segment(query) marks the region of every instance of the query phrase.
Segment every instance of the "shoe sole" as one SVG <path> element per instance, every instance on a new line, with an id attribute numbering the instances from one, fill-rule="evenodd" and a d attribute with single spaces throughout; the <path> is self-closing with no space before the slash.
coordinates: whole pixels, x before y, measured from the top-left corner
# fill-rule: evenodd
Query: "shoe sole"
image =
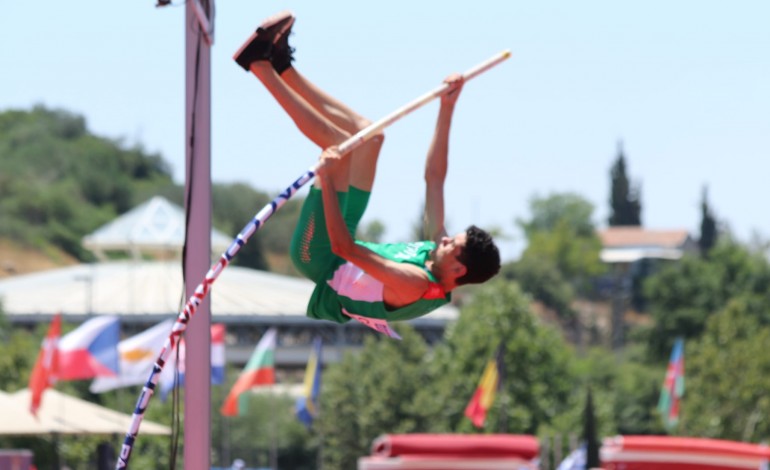
<path id="1" fill-rule="evenodd" d="M 263 35 L 266 30 L 283 21 L 287 23 L 272 37 L 272 43 L 276 42 L 293 26 L 294 20 L 293 14 L 287 10 L 272 16 L 263 21 L 257 29 L 243 44 L 232 57 L 237 63 L 238 59 L 249 46 L 257 39 L 261 31 Z"/>
<path id="2" fill-rule="evenodd" d="M 278 23 L 285 20 L 290 20 L 287 26 L 281 29 L 279 34 L 283 34 L 287 28 L 290 28 L 294 21 L 293 15 L 290 10 L 285 10 L 274 15 L 266 19 L 259 27 L 263 29 L 267 29 L 274 26 Z"/>

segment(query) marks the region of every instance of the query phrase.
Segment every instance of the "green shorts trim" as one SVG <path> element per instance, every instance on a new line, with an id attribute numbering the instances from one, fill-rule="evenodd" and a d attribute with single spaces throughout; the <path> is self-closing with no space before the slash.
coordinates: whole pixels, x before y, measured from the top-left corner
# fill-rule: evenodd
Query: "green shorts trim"
<path id="1" fill-rule="evenodd" d="M 292 239 L 290 249 L 290 255 L 295 268 L 306 277 L 317 283 L 325 281 L 328 271 L 338 266 L 345 260 L 333 254 L 329 237 L 323 208 L 322 191 L 316 187 L 312 187 L 303 205 Z M 345 224 L 351 236 L 355 238 L 356 230 L 368 204 L 370 193 L 351 186 L 348 192 L 337 192 L 337 196 Z"/>

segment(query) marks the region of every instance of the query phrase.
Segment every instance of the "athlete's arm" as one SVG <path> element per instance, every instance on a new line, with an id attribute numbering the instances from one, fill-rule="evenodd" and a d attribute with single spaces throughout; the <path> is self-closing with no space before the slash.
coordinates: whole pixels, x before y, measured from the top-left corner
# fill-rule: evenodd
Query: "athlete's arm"
<path id="1" fill-rule="evenodd" d="M 435 131 L 426 157 L 425 174 L 426 187 L 425 210 L 425 227 L 428 238 L 438 243 L 447 233 L 445 228 L 444 195 L 444 183 L 446 178 L 448 166 L 448 157 L 449 135 L 454 108 L 463 86 L 463 77 L 458 74 L 452 74 L 444 80 L 450 85 L 450 89 L 442 95 Z"/>
<path id="2" fill-rule="evenodd" d="M 341 212 L 334 185 L 334 175 L 342 158 L 335 147 L 330 147 L 322 153 L 317 173 L 317 177 L 321 185 L 325 219 L 333 253 L 354 264 L 389 288 L 398 290 L 400 299 L 406 299 L 410 302 L 419 299 L 428 288 L 430 281 L 426 273 L 418 267 L 407 263 L 398 263 L 383 257 L 363 246 L 357 244 L 348 231 Z"/>

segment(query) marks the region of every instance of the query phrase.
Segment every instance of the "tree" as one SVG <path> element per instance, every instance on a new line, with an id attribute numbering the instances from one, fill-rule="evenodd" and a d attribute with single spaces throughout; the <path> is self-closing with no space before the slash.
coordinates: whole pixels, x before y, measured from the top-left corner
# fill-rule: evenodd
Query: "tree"
<path id="1" fill-rule="evenodd" d="M 516 280 L 523 290 L 547 307 L 555 311 L 562 318 L 571 318 L 575 314 L 571 305 L 575 297 L 574 288 L 566 281 L 553 260 L 541 257 L 527 255 L 521 257 L 518 261 L 504 265 L 501 270 L 501 274 L 505 279 Z"/>
<path id="2" fill-rule="evenodd" d="M 555 428 L 565 430 L 578 430 L 582 428 L 584 420 L 583 409 L 585 398 L 584 390 L 587 386 L 591 389 L 598 436 L 609 436 L 617 434 L 653 434 L 662 432 L 662 427 L 654 410 L 658 401 L 664 369 L 658 365 L 645 365 L 639 360 L 643 355 L 643 350 L 635 346 L 630 346 L 625 348 L 621 356 L 607 353 L 606 349 L 599 347 L 589 348 L 583 356 L 576 359 L 574 364 L 575 390 L 571 397 L 570 412 L 558 418 L 554 423 Z"/>
<path id="3" fill-rule="evenodd" d="M 575 295 L 587 295 L 590 291 L 590 280 L 604 271 L 605 267 L 598 258 L 601 244 L 592 221 L 593 205 L 582 197 L 573 193 L 564 193 L 541 197 L 536 196 L 530 200 L 531 220 L 516 220 L 528 240 L 527 246 L 518 261 L 511 266 L 504 269 L 504 274 L 510 278 L 518 281 L 524 289 L 564 318 L 572 317 L 574 313 L 571 309 L 570 305 Z"/>
<path id="4" fill-rule="evenodd" d="M 690 393 L 683 399 L 680 425 L 690 435 L 744 441 L 758 442 L 770 435 L 770 423 L 766 418 L 770 413 L 770 396 L 766 393 L 770 386 L 770 357 L 767 353 L 767 346 L 770 342 L 770 328 L 760 324 L 748 305 L 742 299 L 729 302 L 723 310 L 710 318 L 703 336 L 688 349 L 687 370 L 687 386 Z"/>
<path id="5" fill-rule="evenodd" d="M 601 273 L 605 269 L 599 258 L 601 243 L 596 233 L 595 227 L 591 219 L 594 209 L 592 204 L 577 194 L 571 193 L 556 193 L 544 198 L 535 196 L 530 202 L 532 217 L 529 221 L 518 220 L 517 223 L 523 230 L 528 242 L 527 246 L 521 258 L 530 257 L 549 259 L 569 282 L 578 287 L 589 278 Z"/>
<path id="6" fill-rule="evenodd" d="M 701 213 L 700 236 L 698 240 L 698 244 L 701 256 L 707 257 L 709 252 L 717 242 L 718 236 L 716 220 L 711 210 L 708 200 L 708 189 L 704 186 L 702 194 L 701 209 Z"/>
<path id="7" fill-rule="evenodd" d="M 138 146 L 128 147 L 120 141 L 103 138 L 89 133 L 84 118 L 65 111 L 36 107 L 30 111 L 9 111 L 0 113 L 0 212 L 3 222 L 0 226 L 0 235 L 25 244 L 45 248 L 53 244 L 81 260 L 90 260 L 91 254 L 82 248 L 80 240 L 86 234 L 133 207 L 138 188 L 159 188 L 173 185 L 169 166 L 156 154 L 149 154 Z"/>
<path id="8" fill-rule="evenodd" d="M 491 409 L 487 415 L 485 432 L 505 432 L 535 434 L 569 407 L 569 398 L 573 391 L 574 376 L 570 367 L 572 352 L 556 329 L 543 325 L 532 312 L 529 299 L 515 283 L 497 280 L 478 287 L 470 303 L 463 308 L 459 320 L 447 330 L 445 341 L 436 347 L 430 365 L 430 379 L 414 398 L 415 407 L 427 425 L 426 432 L 478 432 L 464 415 L 464 410 L 474 392 L 486 363 L 495 353 L 497 346 L 502 343 L 504 368 L 501 372 L 501 384 Z"/>
<path id="9" fill-rule="evenodd" d="M 224 417 L 219 413 L 219 409 L 228 391 L 228 387 L 212 387 L 212 396 L 211 422 L 212 430 L 212 461 L 215 467 L 228 468 L 231 462 L 237 458 L 243 459 L 249 468 L 269 468 L 273 451 L 280 468 L 307 470 L 316 468 L 317 441 L 296 417 L 293 412 L 295 399 L 285 394 L 272 392 L 264 388 L 255 390 L 249 394 L 248 403 L 243 416 L 231 417 Z"/>
<path id="10" fill-rule="evenodd" d="M 324 440 L 322 456 L 324 468 L 341 469 L 356 468 L 358 458 L 369 454 L 372 441 L 382 433 L 404 433 L 425 431 L 429 425 L 421 415 L 415 396 L 421 388 L 429 387 L 431 383 L 426 365 L 427 347 L 423 339 L 407 324 L 399 324 L 395 327 L 403 339 L 398 341 L 367 331 L 363 350 L 355 354 L 347 352 L 340 363 L 329 366 L 324 373 L 324 379 L 320 400 L 320 416 L 314 424 Z"/>
<path id="11" fill-rule="evenodd" d="M 641 214 L 640 189 L 637 187 L 632 187 L 626 172 L 626 163 L 621 142 L 618 147 L 618 157 L 611 169 L 611 189 L 610 202 L 611 214 L 608 221 L 609 226 L 641 226 Z"/>
<path id="12" fill-rule="evenodd" d="M 234 238 L 253 218 L 256 213 L 269 202 L 269 197 L 265 194 L 258 192 L 244 184 L 234 183 L 236 184 L 213 184 L 212 189 L 212 211 L 213 225 Z M 272 225 L 276 222 L 272 217 L 266 225 L 265 230 L 260 230 L 253 235 L 247 244 L 242 247 L 233 261 L 235 265 L 249 267 L 255 269 L 268 270 L 268 263 L 264 253 L 263 240 L 269 231 L 275 231 L 279 224 Z M 278 214 L 274 214 L 273 218 L 278 219 Z M 288 253 L 288 247 L 284 248 Z"/>
<path id="13" fill-rule="evenodd" d="M 359 233 L 357 238 L 361 240 L 376 243 L 381 243 L 382 237 L 386 231 L 385 225 L 379 220 L 373 220 L 362 228 L 359 228 Z"/>
<path id="14" fill-rule="evenodd" d="M 600 463 L 599 458 L 599 449 L 600 445 L 598 440 L 595 414 L 591 390 L 590 386 L 587 391 L 586 402 L 584 414 L 584 420 L 583 439 L 586 445 L 586 469 L 599 467 Z"/>
<path id="15" fill-rule="evenodd" d="M 29 375 L 35 362 L 37 352 L 40 346 L 40 342 L 45 334 L 46 324 L 38 327 L 40 334 L 33 335 L 19 330 L 15 331 L 6 325 L 10 324 L 4 314 L 0 311 L 0 390 L 11 392 L 25 388 L 28 382 Z"/>
<path id="16" fill-rule="evenodd" d="M 538 233 L 554 231 L 559 224 L 566 224 L 576 236 L 589 238 L 595 236 L 595 226 L 592 220 L 594 209 L 593 205 L 583 197 L 575 193 L 568 192 L 564 193 L 553 193 L 546 197 L 535 196 L 530 199 L 529 204 L 531 219 L 527 221 L 520 219 L 515 222 L 521 228 L 528 239 Z"/>
<path id="17" fill-rule="evenodd" d="M 770 265 L 762 252 L 753 252 L 732 240 L 722 239 L 711 251 L 708 259 L 687 255 L 677 262 L 666 265 L 657 273 L 648 278 L 644 285 L 644 290 L 654 324 L 648 332 L 647 339 L 652 358 L 663 359 L 669 354 L 675 337 L 696 338 L 703 332 L 708 318 L 721 310 L 731 301 L 740 299 L 745 304 L 745 308 L 762 324 L 770 324 L 770 299 L 767 295 L 770 285 Z"/>
<path id="18" fill-rule="evenodd" d="M 363 350 L 357 354 L 346 354 L 340 363 L 330 365 L 325 372 L 320 404 L 321 414 L 317 422 L 319 433 L 324 436 L 323 466 L 331 468 L 355 468 L 356 459 L 369 453 L 372 440 L 383 433 L 434 432 L 476 432 L 463 413 L 487 361 L 502 340 L 505 366 L 502 384 L 487 418 L 487 430 L 521 433 L 535 433 L 570 406 L 574 379 L 570 370 L 571 352 L 557 330 L 541 325 L 530 309 L 529 300 L 514 283 L 498 280 L 478 287 L 471 302 L 463 308 L 460 318 L 446 333 L 446 340 L 429 352 L 425 343 L 408 324 L 396 324 L 403 341 L 373 336 L 366 339 Z"/>

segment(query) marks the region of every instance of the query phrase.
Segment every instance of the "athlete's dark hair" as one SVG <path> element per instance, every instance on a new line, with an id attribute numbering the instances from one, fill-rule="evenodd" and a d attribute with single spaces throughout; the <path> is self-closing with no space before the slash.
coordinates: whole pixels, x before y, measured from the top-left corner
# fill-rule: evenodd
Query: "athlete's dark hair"
<path id="1" fill-rule="evenodd" d="M 499 272 L 500 268 L 500 257 L 498 249 L 489 233 L 471 224 L 466 230 L 467 240 L 464 248 L 458 259 L 467 269 L 466 274 L 456 280 L 457 285 L 480 283 L 487 281 Z"/>

